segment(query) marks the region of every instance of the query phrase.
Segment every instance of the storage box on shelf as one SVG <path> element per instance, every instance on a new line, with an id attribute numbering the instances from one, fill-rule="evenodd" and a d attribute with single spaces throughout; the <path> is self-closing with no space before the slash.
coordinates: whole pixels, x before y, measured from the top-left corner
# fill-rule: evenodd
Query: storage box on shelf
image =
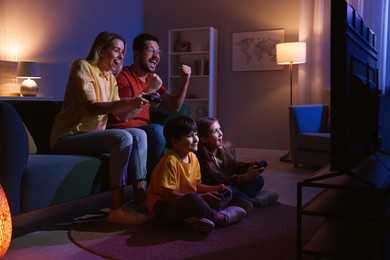
<path id="1" fill-rule="evenodd" d="M 169 30 L 169 53 L 168 57 L 169 69 L 169 78 L 168 87 L 171 92 L 179 83 L 180 78 L 178 69 L 181 64 L 186 64 L 192 67 L 192 73 L 185 103 L 190 106 L 191 117 L 195 119 L 204 116 L 212 116 L 216 117 L 217 113 L 217 57 L 218 35 L 217 29 L 210 27 L 203 27 L 199 28 L 173 29 Z"/>
<path id="2" fill-rule="evenodd" d="M 327 257 L 341 259 L 389 259 L 390 254 L 388 234 L 389 230 L 389 190 L 390 174 L 377 160 L 372 158 L 365 163 L 355 171 L 346 174 L 332 173 L 326 173 L 325 177 L 320 175 L 298 183 L 297 196 L 297 228 L 297 251 L 298 259 L 305 255 Z M 309 216 L 323 218 L 325 224 L 307 241 L 302 241 L 302 224 L 304 215 Z M 302 191 L 309 189 L 318 189 L 319 193 L 306 203 L 302 203 Z"/>

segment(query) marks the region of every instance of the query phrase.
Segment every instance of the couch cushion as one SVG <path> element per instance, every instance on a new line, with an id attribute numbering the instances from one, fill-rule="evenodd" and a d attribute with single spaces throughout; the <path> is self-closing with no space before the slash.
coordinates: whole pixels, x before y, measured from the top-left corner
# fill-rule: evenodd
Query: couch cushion
<path id="1" fill-rule="evenodd" d="M 22 213 L 55 204 L 79 198 L 104 190 L 108 190 L 108 177 L 102 168 L 102 161 L 94 157 L 74 155 L 50 155 L 30 154 L 27 164 L 22 182 Z M 104 185 L 100 182 L 106 182 Z"/>
<path id="2" fill-rule="evenodd" d="M 312 150 L 324 152 L 330 152 L 330 133 L 300 133 L 298 137 L 299 150 Z"/>
<path id="3" fill-rule="evenodd" d="M 37 153 L 37 148 L 34 140 L 30 133 L 25 125 L 24 125 L 27 135 L 28 139 L 29 149 L 29 153 L 35 153 L 33 154 Z"/>

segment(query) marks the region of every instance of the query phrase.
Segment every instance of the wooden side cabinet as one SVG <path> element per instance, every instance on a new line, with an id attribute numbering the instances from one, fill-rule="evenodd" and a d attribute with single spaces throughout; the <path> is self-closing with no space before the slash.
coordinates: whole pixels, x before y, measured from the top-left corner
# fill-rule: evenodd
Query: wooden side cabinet
<path id="1" fill-rule="evenodd" d="M 185 103 L 189 105 L 191 110 L 191 117 L 194 119 L 204 116 L 217 116 L 217 61 L 218 39 L 218 32 L 216 28 L 212 27 L 201 27 L 199 28 L 173 29 L 169 30 L 169 46 L 168 61 L 169 75 L 168 88 L 171 92 L 179 84 L 179 65 L 184 64 L 191 66 L 192 73 Z"/>

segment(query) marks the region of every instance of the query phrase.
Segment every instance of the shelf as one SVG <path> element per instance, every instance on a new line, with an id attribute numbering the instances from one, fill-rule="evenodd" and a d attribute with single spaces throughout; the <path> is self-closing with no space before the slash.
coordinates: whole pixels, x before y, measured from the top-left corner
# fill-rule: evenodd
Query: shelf
<path id="1" fill-rule="evenodd" d="M 389 206 L 386 206 L 386 200 L 380 200 L 381 197 L 385 198 L 385 191 L 381 190 L 363 190 L 352 192 L 353 191 L 347 192 L 344 190 L 335 190 L 327 189 L 313 200 L 304 205 L 302 209 L 302 214 L 307 215 L 331 216 L 360 218 L 376 220 L 380 219 L 383 213 L 383 209 L 387 207 L 387 211 Z"/>
<path id="2" fill-rule="evenodd" d="M 180 77 L 178 67 L 182 64 L 186 64 L 191 67 L 192 72 L 187 91 L 187 96 L 196 98 L 185 99 L 185 103 L 189 105 L 191 113 L 191 118 L 196 119 L 202 115 L 205 116 L 217 117 L 217 61 L 218 39 L 218 32 L 216 28 L 212 27 L 200 27 L 194 28 L 170 29 L 168 33 L 168 75 L 170 75 L 168 79 L 168 90 L 173 93 L 180 82 Z"/>
<path id="3" fill-rule="evenodd" d="M 204 99 L 198 98 L 200 99 L 196 98 L 186 98 L 186 100 L 185 98 L 186 102 L 208 102 L 208 99 Z"/>
<path id="4" fill-rule="evenodd" d="M 169 54 L 175 56 L 180 55 L 208 55 L 209 53 L 209 51 L 192 51 L 190 52 L 173 52 Z"/>
<path id="5" fill-rule="evenodd" d="M 389 174 L 386 168 L 373 156 L 353 172 L 341 174 L 325 172 L 297 183 L 297 212 L 298 216 L 297 231 L 298 246 L 297 251 L 298 260 L 304 255 L 335 259 L 390 259 L 390 203 Z M 325 219 L 324 223 L 318 231 L 309 239 L 303 243 L 302 235 L 303 215 Z M 302 204 L 302 195 L 305 189 L 319 189 L 318 193 L 306 203 Z M 316 178 L 325 176 L 326 178 Z"/>
<path id="6" fill-rule="evenodd" d="M 191 78 L 203 78 L 207 79 L 211 76 L 209 75 L 191 75 Z M 178 79 L 181 77 L 179 76 L 174 75 L 169 77 L 174 79 L 176 78 Z"/>
<path id="7" fill-rule="evenodd" d="M 324 225 L 316 233 L 303 247 L 302 252 L 310 255 L 314 255 L 332 257 L 337 257 L 341 259 L 381 259 L 380 238 L 381 229 L 379 224 L 349 219 L 339 220 L 331 219 L 326 221 Z"/>

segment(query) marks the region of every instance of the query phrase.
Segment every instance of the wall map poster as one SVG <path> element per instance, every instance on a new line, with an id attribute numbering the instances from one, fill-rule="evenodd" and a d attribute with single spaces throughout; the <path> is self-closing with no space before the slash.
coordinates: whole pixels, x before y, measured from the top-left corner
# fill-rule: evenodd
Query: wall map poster
<path id="1" fill-rule="evenodd" d="M 276 62 L 276 44 L 279 43 L 284 42 L 284 29 L 280 29 L 276 30 L 271 30 L 248 32 L 233 33 L 233 47 L 232 45 L 233 54 L 232 71 L 248 71 L 271 70 L 282 70 L 283 66 L 278 65 Z"/>

